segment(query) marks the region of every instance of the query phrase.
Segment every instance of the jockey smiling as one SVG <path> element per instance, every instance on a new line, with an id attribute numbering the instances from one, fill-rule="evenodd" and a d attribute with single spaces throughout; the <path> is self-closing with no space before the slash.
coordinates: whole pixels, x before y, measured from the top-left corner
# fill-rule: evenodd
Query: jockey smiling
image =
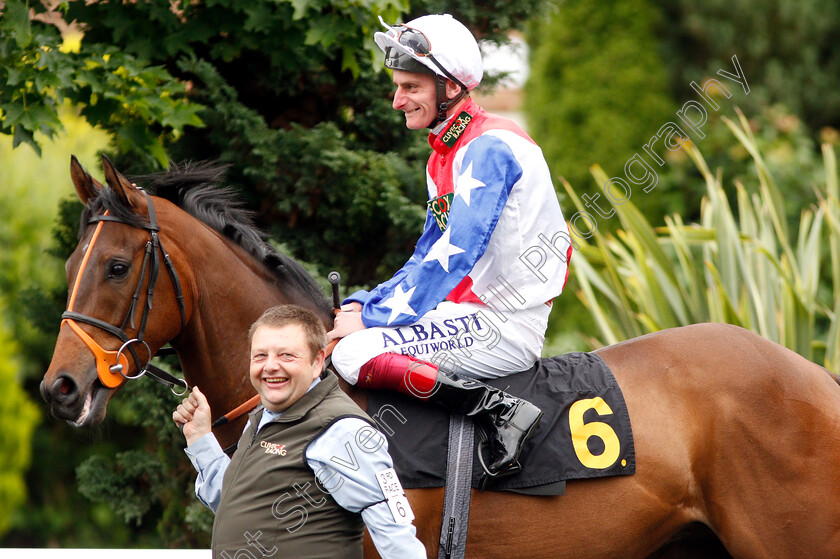
<path id="1" fill-rule="evenodd" d="M 357 291 L 344 301 L 329 338 L 342 338 L 333 351 L 333 365 L 344 379 L 359 387 L 393 389 L 443 406 L 451 412 L 470 416 L 488 441 L 489 458 L 479 455 L 488 477 L 498 477 L 518 472 L 521 448 L 543 415 L 535 405 L 476 380 L 501 377 L 530 368 L 540 356 L 552 301 L 564 288 L 572 250 L 570 238 L 541 149 L 512 121 L 486 112 L 469 96 L 484 74 L 478 43 L 467 28 L 449 15 L 427 15 L 398 26 L 376 33 L 373 40 L 385 52 L 385 66 L 393 71 L 394 94 L 393 109 L 404 112 L 408 129 L 430 128 L 429 141 L 433 150 L 427 164 L 428 210 L 425 228 L 410 259 L 392 278 L 370 291 Z"/>

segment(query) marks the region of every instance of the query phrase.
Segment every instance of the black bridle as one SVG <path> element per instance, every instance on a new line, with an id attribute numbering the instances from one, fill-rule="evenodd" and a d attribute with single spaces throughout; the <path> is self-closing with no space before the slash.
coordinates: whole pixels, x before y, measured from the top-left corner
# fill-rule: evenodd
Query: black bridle
<path id="1" fill-rule="evenodd" d="M 94 354 L 97 359 L 97 369 L 100 380 L 107 386 L 112 388 L 120 385 L 127 380 L 135 379 L 147 374 L 152 378 L 170 387 L 173 393 L 179 396 L 185 394 L 189 389 L 187 382 L 173 376 L 150 363 L 153 356 L 149 347 L 144 339 L 145 331 L 151 310 L 155 286 L 160 268 L 161 256 L 173 284 L 176 300 L 179 308 L 182 332 L 186 325 L 184 298 L 179 278 L 170 257 L 161 244 L 155 210 L 150 197 L 146 192 L 138 188 L 146 197 L 148 204 L 149 222 L 138 226 L 106 213 L 91 218 L 87 224 L 97 223 L 99 228 L 107 221 L 115 222 L 143 229 L 149 232 L 149 239 L 146 244 L 141 272 L 127 314 L 119 328 L 100 319 L 68 309 L 62 315 L 62 324 L 67 321 L 76 333 Z M 78 327 L 74 322 L 82 322 L 103 330 L 120 339 L 123 343 L 116 353 L 104 350 Z M 132 338 L 125 331 L 126 327 L 135 328 L 135 316 L 140 295 L 147 270 L 149 279 L 146 294 L 146 301 L 136 336 Z M 126 350 L 130 353 L 139 372 L 131 377 L 123 372 L 127 364 L 123 354 Z M 143 366 L 133 345 L 140 344 L 145 347 L 149 359 Z M 95 235 L 87 250 L 86 258 L 79 270 L 75 283 L 78 287 L 89 254 L 96 239 Z M 182 392 L 176 392 L 175 387 L 183 387 Z M 71 297 L 70 307 L 75 303 Z"/>

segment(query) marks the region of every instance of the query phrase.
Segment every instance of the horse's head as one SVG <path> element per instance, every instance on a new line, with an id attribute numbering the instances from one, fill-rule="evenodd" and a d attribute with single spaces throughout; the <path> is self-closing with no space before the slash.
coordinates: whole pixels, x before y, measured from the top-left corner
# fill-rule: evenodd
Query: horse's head
<path id="1" fill-rule="evenodd" d="M 67 309 L 63 316 L 51 364 L 41 384 L 41 393 L 50 406 L 54 416 L 84 427 L 100 424 L 104 418 L 107 402 L 128 377 L 138 374 L 156 351 L 181 332 L 189 312 L 190 302 L 183 303 L 182 289 L 175 268 L 161 245 L 157 216 L 169 211 L 169 202 L 148 195 L 133 185 L 115 169 L 109 160 L 103 157 L 106 186 L 93 179 L 73 156 L 70 169 L 77 194 L 85 206 L 79 243 L 65 265 L 69 290 Z"/>

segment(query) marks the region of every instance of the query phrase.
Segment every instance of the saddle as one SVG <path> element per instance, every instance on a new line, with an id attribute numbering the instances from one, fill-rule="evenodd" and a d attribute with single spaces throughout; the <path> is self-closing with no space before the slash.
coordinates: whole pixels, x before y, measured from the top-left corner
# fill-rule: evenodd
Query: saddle
<path id="1" fill-rule="evenodd" d="M 620 389 L 612 373 L 602 359 L 595 353 L 574 352 L 555 357 L 541 359 L 530 369 L 513 375 L 484 382 L 534 403 L 544 414 L 535 432 L 526 442 L 519 460 L 522 465 L 521 472 L 479 485 L 483 472 L 473 447 L 472 488 L 491 490 L 502 490 L 541 495 L 563 495 L 566 480 L 635 474 L 635 453 L 629 415 Z M 388 391 L 370 391 L 367 411 L 387 438 L 394 466 L 405 488 L 443 487 L 446 483 L 447 449 L 450 418 L 445 410 L 397 393 Z"/>

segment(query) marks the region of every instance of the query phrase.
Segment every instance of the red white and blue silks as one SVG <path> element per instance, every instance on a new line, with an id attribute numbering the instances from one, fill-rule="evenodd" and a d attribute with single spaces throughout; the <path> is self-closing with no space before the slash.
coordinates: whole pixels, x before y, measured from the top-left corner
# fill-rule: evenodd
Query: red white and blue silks
<path id="1" fill-rule="evenodd" d="M 529 368 L 540 354 L 551 300 L 562 292 L 567 276 L 572 244 L 542 151 L 513 121 L 485 112 L 470 99 L 460 113 L 451 119 L 439 133 L 429 135 L 433 151 L 426 167 L 430 201 L 424 230 L 409 261 L 390 279 L 370 291 L 358 291 L 343 301 L 363 304 L 362 319 L 368 330 L 352 334 L 338 344 L 332 358 L 341 375 L 354 383 L 361 363 L 385 351 L 409 353 L 427 361 L 445 347 L 462 349 L 456 369 L 482 378 L 497 376 Z M 484 351 L 477 346 L 485 330 L 477 326 L 475 331 L 446 327 L 457 323 L 483 325 L 525 347 L 514 350 L 510 344 L 495 342 Z M 467 320 L 478 312 L 478 319 Z"/>
<path id="2" fill-rule="evenodd" d="M 446 229 L 442 231 L 432 210 L 428 211 L 424 230 L 410 259 L 394 276 L 371 291 L 358 291 L 344 302 L 356 301 L 363 304 L 362 318 L 367 327 L 410 325 L 444 300 L 484 304 L 501 313 L 544 304 L 560 294 L 566 280 L 571 247 L 568 231 L 542 152 L 525 133 L 509 120 L 487 113 L 470 100 L 448 129 L 429 137 L 434 151 L 427 165 L 427 179 L 431 201 L 452 194 Z M 466 118 L 470 119 L 451 147 L 444 140 L 447 133 Z"/>

